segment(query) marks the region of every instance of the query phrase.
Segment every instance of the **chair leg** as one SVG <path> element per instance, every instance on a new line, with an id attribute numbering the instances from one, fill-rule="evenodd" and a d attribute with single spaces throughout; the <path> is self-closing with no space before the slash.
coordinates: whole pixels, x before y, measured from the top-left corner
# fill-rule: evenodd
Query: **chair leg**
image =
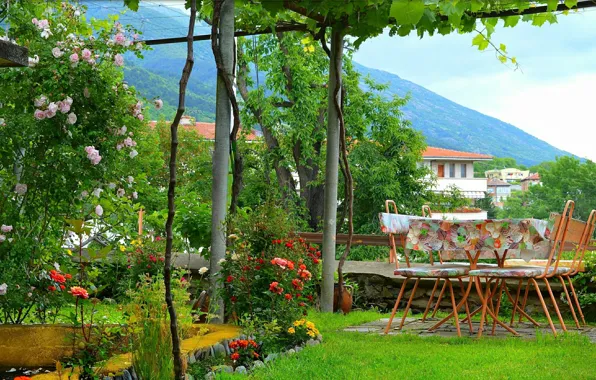
<path id="1" fill-rule="evenodd" d="M 547 307 L 545 303 L 538 284 L 534 278 L 531 278 L 530 281 L 532 282 L 534 286 L 546 316 L 550 327 L 553 332 L 553 334 L 556 338 L 557 334 L 557 333 L 551 318 Z"/>
<path id="2" fill-rule="evenodd" d="M 565 293 L 567 302 L 569 305 L 577 329 L 580 329 L 580 325 L 576 314 L 574 309 L 573 303 L 571 299 L 566 285 L 564 280 L 562 276 L 558 276 L 558 278 L 562 285 Z"/>
<path id="3" fill-rule="evenodd" d="M 516 309 L 520 314 L 537 327 L 540 327 L 540 324 L 537 322 L 523 310 L 521 308 L 519 304 L 517 304 Z M 514 300 L 510 293 L 509 292 L 507 287 L 504 288 L 504 289 L 510 302 L 513 304 L 515 304 Z"/>
<path id="4" fill-rule="evenodd" d="M 470 312 L 469 305 L 469 304 L 466 298 L 465 303 L 466 317 L 469 327 L 470 334 L 473 334 L 473 329 Z M 465 290 L 462 279 L 458 278 L 462 295 L 463 297 L 465 293 Z"/>
<path id="5" fill-rule="evenodd" d="M 496 318 L 497 316 L 498 319 L 499 313 L 503 291 L 503 287 L 507 285 L 504 284 L 506 283 L 505 279 L 501 279 L 501 284 L 499 290 L 499 294 L 495 311 Z M 496 329 L 497 321 L 498 320 L 494 319 L 491 334 L 492 336 L 493 334 L 494 337 Z"/>
<path id="6" fill-rule="evenodd" d="M 526 305 L 529 293 L 530 285 L 530 280 L 527 281 L 529 282 L 527 282 L 524 296 L 521 307 L 521 310 L 525 310 Z M 520 315 L 518 321 L 520 323 L 522 322 L 522 318 L 523 316 L 520 312 Z"/>
<path id="7" fill-rule="evenodd" d="M 482 310 L 480 324 L 478 331 L 478 339 L 482 336 L 483 329 L 486 318 L 490 293 L 490 284 L 491 280 L 487 278 L 486 287 L 486 292 L 484 298 L 480 301 L 482 301 Z M 479 277 L 476 277 L 476 285 L 479 296 L 482 297 L 482 288 Z"/>
<path id="8" fill-rule="evenodd" d="M 566 326 L 563 319 L 559 309 L 558 304 L 555 298 L 549 283 L 548 278 L 543 279 L 545 283 L 553 304 L 558 318 L 562 328 L 565 333 L 567 330 Z"/>
<path id="9" fill-rule="evenodd" d="M 430 310 L 431 305 L 434 298 L 435 293 L 437 288 L 440 281 L 440 278 L 437 278 L 434 285 L 430 298 L 428 302 L 424 313 L 422 318 L 422 322 L 424 322 L 426 319 L 427 315 Z"/>
<path id="10" fill-rule="evenodd" d="M 586 326 L 586 322 L 584 317 L 583 312 L 579 303 L 579 301 L 573 285 L 572 281 L 570 277 L 567 277 L 572 293 L 574 300 L 579 312 L 584 328 Z"/>
<path id="11" fill-rule="evenodd" d="M 415 294 L 416 291 L 420 281 L 420 278 L 417 278 L 412 291 L 404 312 L 400 325 L 398 329 L 400 330 L 402 329 L 404 324 L 412 302 L 414 298 Z"/>
<path id="12" fill-rule="evenodd" d="M 404 293 L 406 287 L 407 281 L 408 283 L 409 278 L 406 277 L 403 283 L 399 293 L 395 304 L 390 317 L 384 333 L 386 334 L 384 335 L 388 334 L 390 328 L 395 315 L 400 301 Z"/>
<path id="13" fill-rule="evenodd" d="M 458 311 L 457 306 L 455 301 L 455 297 L 453 287 L 451 282 L 449 279 L 445 279 L 448 284 L 449 289 L 450 293 L 452 306 L 453 310 L 453 315 L 458 337 L 461 337 L 461 333 L 460 326 L 458 318 Z"/>
<path id="14" fill-rule="evenodd" d="M 520 279 L 518 283 L 516 295 L 515 300 L 513 306 L 512 316 L 511 317 L 510 326 L 513 326 L 515 318 L 515 314 L 518 306 L 517 307 L 518 304 L 521 291 L 521 287 L 523 282 L 524 281 Z"/>
<path id="15" fill-rule="evenodd" d="M 445 281 L 437 299 L 437 303 L 436 304 L 432 314 L 431 317 L 434 318 L 438 310 L 443 297 L 445 291 L 447 286 L 447 284 Z"/>

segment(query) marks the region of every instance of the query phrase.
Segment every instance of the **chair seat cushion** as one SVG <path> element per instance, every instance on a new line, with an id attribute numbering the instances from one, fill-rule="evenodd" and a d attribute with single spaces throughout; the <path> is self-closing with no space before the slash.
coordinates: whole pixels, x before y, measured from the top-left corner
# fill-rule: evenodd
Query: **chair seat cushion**
<path id="1" fill-rule="evenodd" d="M 402 268 L 394 270 L 394 274 L 406 277 L 431 278 L 437 278 L 456 277 L 465 276 L 469 273 L 469 268 L 464 266 L 450 266 L 434 265 L 436 266 L 420 267 Z"/>
<path id="2" fill-rule="evenodd" d="M 520 267 L 494 268 L 483 268 L 469 271 L 470 276 L 490 277 L 511 278 L 527 278 L 536 277 L 544 274 L 545 267 L 527 266 L 518 266 Z M 556 273 L 559 274 L 565 274 L 570 268 L 564 268 L 558 267 Z M 554 268 L 550 266 L 549 270 L 549 274 L 553 274 Z"/>

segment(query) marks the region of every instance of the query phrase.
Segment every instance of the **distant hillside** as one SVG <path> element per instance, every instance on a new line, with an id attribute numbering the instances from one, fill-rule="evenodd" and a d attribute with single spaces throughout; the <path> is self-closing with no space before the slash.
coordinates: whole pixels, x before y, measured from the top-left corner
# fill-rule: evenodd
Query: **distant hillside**
<path id="1" fill-rule="evenodd" d="M 410 100 L 404 109 L 404 114 L 412 123 L 413 127 L 423 132 L 429 145 L 451 149 L 490 154 L 497 157 L 513 157 L 518 163 L 530 166 L 545 161 L 554 160 L 556 156 L 570 155 L 512 125 L 462 106 L 398 76 L 384 71 L 369 68 L 355 63 L 357 70 L 378 82 L 390 84 L 386 96 L 396 94 L 400 96 L 410 95 Z M 143 61 L 131 56 L 127 57 L 125 77 L 129 84 L 135 86 L 143 96 L 149 99 L 159 96 L 164 100 L 165 110 L 162 115 L 173 114 L 177 104 L 178 84 L 186 54 L 185 43 L 172 45 L 161 45 L 146 53 Z M 216 72 L 209 41 L 195 42 L 195 63 L 187 92 L 187 114 L 194 116 L 200 121 L 213 121 L 215 110 L 215 90 Z M 161 6 L 142 6 L 137 14 L 126 13 L 121 22 L 134 25 L 153 39 L 185 35 L 188 21 L 180 10 Z M 89 15 L 103 19 L 110 13 L 115 13 L 114 2 L 108 2 L 111 6 L 92 6 L 104 2 L 90 2 Z M 205 34 L 210 31 L 203 24 L 196 27 L 196 34 Z M 149 116 L 156 118 L 156 113 Z"/>

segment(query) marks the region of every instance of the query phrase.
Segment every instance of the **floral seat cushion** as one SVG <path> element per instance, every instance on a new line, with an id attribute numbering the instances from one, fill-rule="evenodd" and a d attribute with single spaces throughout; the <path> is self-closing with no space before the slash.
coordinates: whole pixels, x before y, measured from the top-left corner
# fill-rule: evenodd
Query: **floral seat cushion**
<path id="1" fill-rule="evenodd" d="M 469 268 L 462 266 L 429 266 L 427 267 L 420 267 L 404 268 L 396 269 L 393 274 L 406 277 L 431 278 L 456 277 L 465 276 L 469 273 Z"/>
<path id="2" fill-rule="evenodd" d="M 498 268 L 499 267 L 491 268 L 483 268 L 469 271 L 469 276 L 491 277 L 510 278 L 517 278 L 521 277 L 526 278 L 536 277 L 544 274 L 545 269 L 544 267 L 526 266 L 519 266 L 521 267 Z M 565 274 L 570 268 L 558 267 L 556 273 L 559 274 Z M 554 268 L 550 266 L 549 270 L 549 274 L 553 274 Z"/>

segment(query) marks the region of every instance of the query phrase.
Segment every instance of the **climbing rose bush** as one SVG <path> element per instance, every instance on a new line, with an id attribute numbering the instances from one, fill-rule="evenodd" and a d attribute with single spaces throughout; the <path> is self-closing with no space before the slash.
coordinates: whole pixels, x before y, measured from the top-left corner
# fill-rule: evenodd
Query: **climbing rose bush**
<path id="1" fill-rule="evenodd" d="M 13 40 L 29 49 L 29 68 L 13 68 L 0 70 L 0 224 L 4 227 L 0 233 L 0 284 L 7 284 L 0 297 L 0 322 L 19 323 L 27 313 L 41 316 L 61 302 L 61 277 L 50 272 L 56 263 L 68 272 L 72 264 L 67 250 L 62 246 L 65 242 L 65 219 L 96 220 L 96 225 L 110 225 L 110 231 L 116 240 L 134 230 L 123 220 L 135 213 L 134 205 L 138 197 L 137 187 L 145 180 L 136 174 L 140 171 L 137 143 L 140 133 L 145 128 L 143 111 L 145 102 L 124 82 L 123 67 L 131 55 L 141 56 L 146 47 L 140 42 L 138 32 L 118 22 L 116 17 L 105 20 L 86 19 L 84 6 L 67 2 L 39 0 L 31 0 L 9 7 L 7 15 L 8 32 L 0 28 L 0 38 Z"/>

